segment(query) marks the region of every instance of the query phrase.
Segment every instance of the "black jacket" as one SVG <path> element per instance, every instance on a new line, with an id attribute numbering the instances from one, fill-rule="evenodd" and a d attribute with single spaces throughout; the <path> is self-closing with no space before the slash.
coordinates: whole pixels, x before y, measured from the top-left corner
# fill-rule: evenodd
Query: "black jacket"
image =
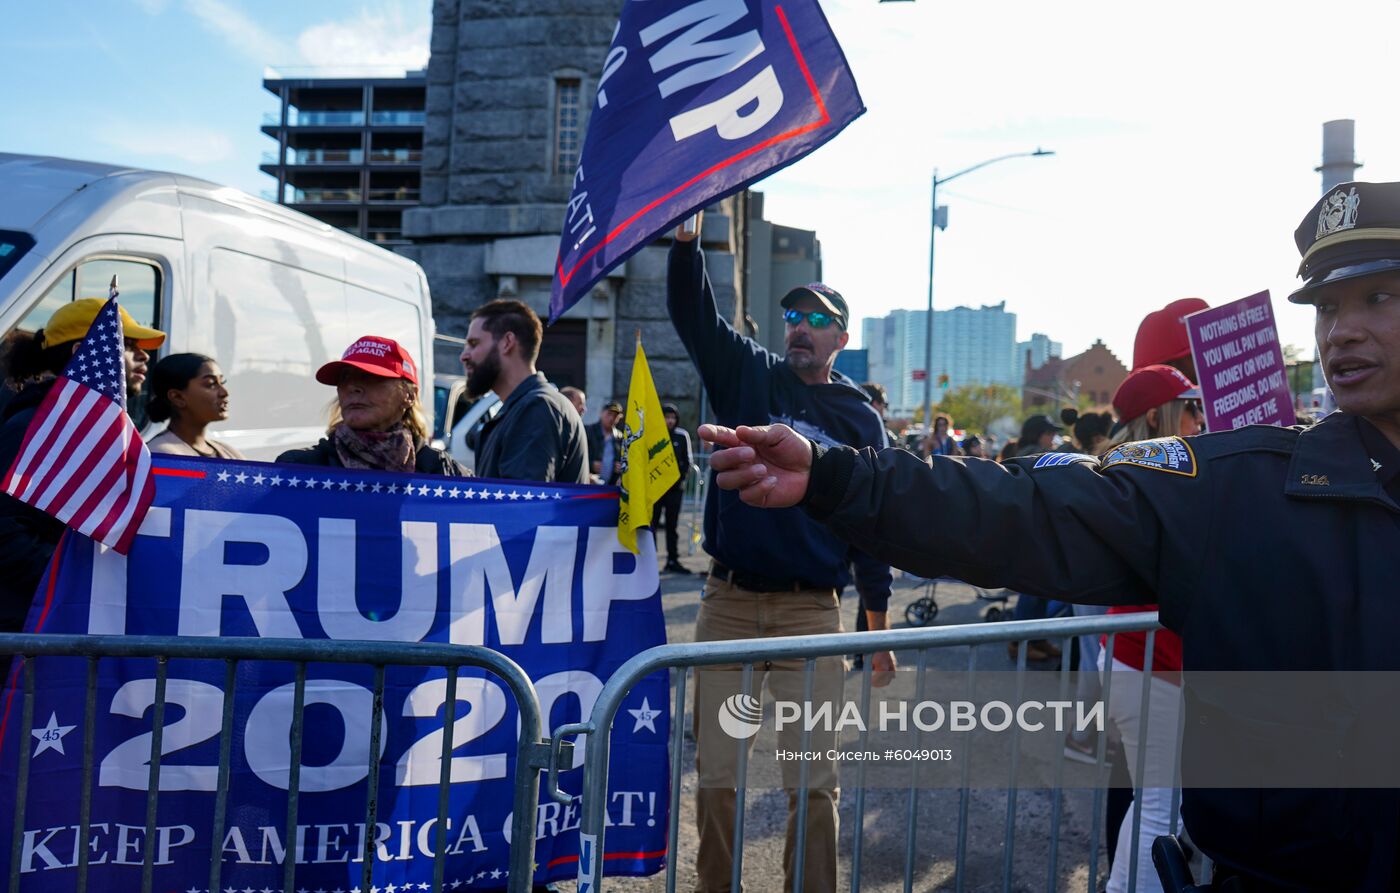
<path id="1" fill-rule="evenodd" d="M 311 447 L 286 451 L 277 457 L 277 463 L 317 466 L 344 467 L 331 439 L 326 437 Z M 457 477 L 470 476 L 471 472 L 465 469 L 446 453 L 425 444 L 420 444 L 417 449 L 414 471 L 419 474 L 438 475 Z"/>
<path id="2" fill-rule="evenodd" d="M 592 462 L 597 461 L 601 463 L 605 450 L 605 437 L 601 420 L 585 426 L 586 441 L 590 472 Z M 622 438 L 615 430 L 606 435 L 613 443 L 613 457 L 616 463 L 621 461 L 621 450 Z M 618 476 L 612 468 L 604 469 L 600 467 L 599 474 L 605 484 L 616 484 Z"/>
<path id="3" fill-rule="evenodd" d="M 672 489 L 683 488 L 687 482 L 692 462 L 690 434 L 684 429 L 678 426 L 670 432 L 670 439 L 677 461 L 679 472 L 679 479 Z"/>
<path id="4" fill-rule="evenodd" d="M 808 385 L 777 355 L 736 331 L 718 312 L 702 253 L 693 241 L 674 243 L 670 253 L 668 275 L 668 307 L 674 327 L 699 372 L 718 423 L 726 426 L 786 423 L 805 435 L 828 445 L 886 446 L 884 426 L 863 389 L 838 372 L 828 384 Z M 892 579 L 888 564 L 851 548 L 796 509 L 770 511 L 747 506 L 734 492 L 708 487 L 704 517 L 704 547 L 709 554 L 732 570 L 772 578 L 798 577 L 814 585 L 842 588 L 850 583 L 850 568 L 854 565 L 857 588 L 868 610 L 886 611 Z"/>
<path id="5" fill-rule="evenodd" d="M 59 520 L 0 492 L 0 631 L 21 631 L 37 587 L 65 527 Z M 28 385 L 6 405 L 0 417 L 0 477 L 5 474 L 18 456 L 29 424 L 54 382 L 50 381 Z"/>
<path id="6" fill-rule="evenodd" d="M 1400 507 L 1384 485 L 1400 457 L 1357 417 L 1335 413 L 1311 428 L 1249 427 L 1221 433 L 1120 447 L 1100 459 L 1054 453 L 1007 462 L 936 457 L 928 464 L 905 452 L 818 448 L 806 502 L 807 511 L 853 545 L 925 577 L 952 576 L 983 587 L 1006 587 L 1044 597 L 1096 604 L 1158 604 L 1163 625 L 1182 636 L 1186 705 L 1184 760 L 1230 735 L 1254 740 L 1240 760 L 1289 762 L 1306 724 L 1250 703 L 1222 713 L 1192 686 L 1192 670 L 1400 670 Z M 1392 890 L 1400 876 L 1400 791 L 1392 789 L 1187 789 L 1182 813 L 1193 838 L 1216 862 L 1287 887 L 1314 890 Z M 1344 692 L 1335 707 L 1340 721 L 1362 723 L 1367 710 L 1394 710 L 1394 704 L 1347 705 Z M 1378 471 L 1372 461 L 1389 451 Z"/>
<path id="7" fill-rule="evenodd" d="M 582 423 L 572 404 L 540 372 L 526 378 L 508 395 L 497 414 L 483 426 L 476 455 L 476 474 L 488 478 L 548 482 L 589 483 L 589 456 Z"/>

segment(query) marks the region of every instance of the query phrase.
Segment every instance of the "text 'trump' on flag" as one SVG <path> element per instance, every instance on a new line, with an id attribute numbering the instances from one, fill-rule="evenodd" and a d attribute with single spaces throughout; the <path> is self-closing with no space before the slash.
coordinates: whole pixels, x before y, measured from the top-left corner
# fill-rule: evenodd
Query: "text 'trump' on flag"
<path id="1" fill-rule="evenodd" d="M 660 0 L 625 4 L 600 76 L 564 219 L 550 301 L 552 323 L 610 271 L 687 216 L 800 159 L 838 134 L 865 110 L 851 72 L 817 0 Z"/>

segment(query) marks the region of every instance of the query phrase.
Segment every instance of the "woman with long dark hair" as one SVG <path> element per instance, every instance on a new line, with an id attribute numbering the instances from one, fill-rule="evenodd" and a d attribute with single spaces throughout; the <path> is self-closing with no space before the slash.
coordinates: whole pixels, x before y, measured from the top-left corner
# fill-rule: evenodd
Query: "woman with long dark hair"
<path id="1" fill-rule="evenodd" d="M 151 378 L 151 394 L 146 413 L 152 422 L 169 421 L 166 429 L 147 442 L 152 452 L 223 459 L 245 459 L 236 448 L 208 437 L 206 433 L 209 424 L 227 419 L 229 395 L 221 369 L 212 358 L 197 353 L 179 353 L 162 358 L 153 368 Z"/>

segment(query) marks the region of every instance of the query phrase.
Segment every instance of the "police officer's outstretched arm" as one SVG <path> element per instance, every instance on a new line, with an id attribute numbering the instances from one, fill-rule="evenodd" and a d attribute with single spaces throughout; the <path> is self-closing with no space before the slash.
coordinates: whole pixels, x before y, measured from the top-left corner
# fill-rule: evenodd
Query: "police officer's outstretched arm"
<path id="1" fill-rule="evenodd" d="M 699 430 L 702 438 L 725 448 L 710 457 L 719 487 L 738 490 L 745 503 L 772 508 L 800 505 L 848 542 L 891 565 L 928 577 L 947 575 L 984 587 L 1004 586 L 1037 595 L 1090 603 L 1140 604 L 1155 601 L 1164 551 L 1162 508 L 1138 487 L 1139 476 L 1128 474 L 1101 475 L 1091 463 L 1077 462 L 1032 472 L 1027 466 L 938 457 L 930 464 L 903 450 L 823 449 L 782 425 L 733 430 L 706 425 Z"/>

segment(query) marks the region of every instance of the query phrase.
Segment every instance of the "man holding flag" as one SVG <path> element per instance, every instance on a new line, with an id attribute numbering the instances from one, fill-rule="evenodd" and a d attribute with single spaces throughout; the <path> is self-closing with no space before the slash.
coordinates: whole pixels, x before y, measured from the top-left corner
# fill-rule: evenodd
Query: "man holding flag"
<path id="1" fill-rule="evenodd" d="M 855 81 L 817 0 L 667 0 L 625 4 L 602 71 L 564 219 L 550 301 L 550 320 L 558 319 L 612 269 L 699 210 L 800 159 L 831 139 L 865 111 Z M 787 358 L 775 356 L 733 330 L 717 311 L 693 231 L 673 246 L 668 277 L 668 305 L 674 325 L 699 371 L 718 420 L 728 425 L 791 421 L 825 443 L 883 447 L 887 443 L 881 420 L 858 385 L 831 369 L 834 356 L 848 340 L 844 300 L 823 285 L 796 290 L 783 301 L 790 314 Z M 715 559 L 697 623 L 697 640 L 828 633 L 841 629 L 837 589 L 845 584 L 852 559 L 873 629 L 885 629 L 890 568 L 857 554 L 798 511 L 766 518 L 729 493 L 707 493 L 705 547 Z M 737 690 L 737 673 L 699 672 L 695 714 L 698 751 L 699 891 L 728 891 L 739 885 L 732 868 L 736 744 L 716 727 L 718 705 Z M 651 473 L 676 474 L 653 464 L 664 453 L 675 459 L 650 380 L 639 390 L 636 375 L 647 375 L 640 345 L 626 417 L 628 466 L 619 535 L 626 544 L 651 517 L 651 504 L 676 478 L 651 480 Z M 786 763 L 784 784 L 791 791 L 786 870 L 788 889 L 831 891 L 836 883 L 836 784 L 834 764 L 812 764 L 807 854 L 802 867 L 795 865 L 796 763 Z M 819 700 L 839 701 L 844 664 L 835 659 L 819 661 Z M 767 674 L 776 697 L 802 699 L 800 672 Z M 894 655 L 882 652 L 872 660 L 878 685 L 888 683 Z M 836 744 L 818 734 L 809 745 L 820 752 Z M 787 749 L 799 749 L 796 738 L 779 742 Z"/>
<path id="2" fill-rule="evenodd" d="M 793 289 L 784 298 L 787 356 L 777 356 L 736 331 L 718 312 L 697 238 L 698 226 L 678 230 L 669 260 L 668 307 L 677 332 L 701 375 L 716 418 L 721 425 L 788 423 L 822 444 L 887 447 L 883 422 L 860 386 L 832 368 L 837 354 L 848 342 L 849 311 L 842 295 L 819 282 Z M 696 641 L 841 632 L 838 590 L 849 583 L 847 567 L 854 565 L 857 586 L 871 630 L 888 629 L 889 566 L 853 549 L 794 508 L 777 517 L 742 503 L 736 493 L 707 488 L 704 522 L 705 549 L 713 559 L 696 626 Z M 697 813 L 700 835 L 697 863 L 701 891 L 730 890 L 737 745 L 715 725 L 721 703 L 739 691 L 739 673 L 715 668 L 698 671 L 694 716 L 698 774 Z M 834 762 L 809 762 L 808 835 L 802 890 L 833 890 L 836 882 L 837 794 Z M 760 692 L 765 674 L 775 699 L 803 701 L 802 661 L 772 662 L 772 673 L 756 666 L 752 691 Z M 817 703 L 839 703 L 844 667 L 840 658 L 819 658 L 813 696 Z M 796 763 L 784 763 L 784 784 L 789 790 L 789 819 L 785 866 L 790 890 L 794 873 Z M 888 684 L 896 662 L 890 652 L 873 655 L 874 684 Z M 836 733 L 813 730 L 808 750 L 824 754 L 837 745 Z M 803 750 L 796 723 L 779 732 L 780 748 Z"/>
<path id="3" fill-rule="evenodd" d="M 37 333 L 12 333 L 4 371 L 8 385 L 20 390 L 4 409 L 0 438 L 0 469 L 5 469 L 4 495 L 0 495 L 0 631 L 19 631 L 23 626 L 32 598 L 65 527 L 70 526 L 124 552 L 154 494 L 145 447 L 125 411 L 128 396 L 138 393 L 146 375 L 147 352 L 163 344 L 165 333 L 140 325 L 116 302 L 115 280 L 108 300 L 90 297 L 63 305 Z"/>

